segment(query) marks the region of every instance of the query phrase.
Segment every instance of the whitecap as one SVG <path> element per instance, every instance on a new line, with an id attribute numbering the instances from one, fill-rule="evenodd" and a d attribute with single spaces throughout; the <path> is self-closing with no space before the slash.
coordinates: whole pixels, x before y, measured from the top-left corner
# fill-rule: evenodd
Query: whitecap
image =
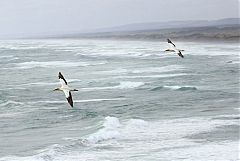
<path id="1" fill-rule="evenodd" d="M 51 61 L 43 62 L 32 61 L 28 62 L 25 62 L 16 64 L 16 68 L 23 69 L 28 69 L 37 67 L 48 68 L 65 67 L 76 67 L 83 66 L 98 65 L 106 64 L 106 62 L 76 62 L 60 61 Z"/>
<path id="2" fill-rule="evenodd" d="M 1 57 L 0 55 L 0 59 L 11 58 L 16 57 L 13 55 L 2 55 Z"/>
<path id="3" fill-rule="evenodd" d="M 34 83 L 29 83 L 18 85 L 21 86 L 30 86 L 34 85 L 35 86 L 39 86 L 44 85 L 42 86 L 51 85 L 57 85 L 61 83 L 58 82 L 32 82 Z"/>
<path id="4" fill-rule="evenodd" d="M 96 143 L 100 141 L 115 139 L 121 140 L 122 139 L 140 139 L 144 140 L 149 139 L 156 139 L 161 145 L 166 147 L 170 146 L 174 147 L 176 145 L 172 142 L 162 141 L 168 139 L 174 141 L 178 141 L 182 142 L 182 145 L 197 144 L 190 139 L 185 138 L 190 135 L 197 134 L 203 132 L 209 132 L 221 126 L 226 125 L 237 125 L 239 121 L 234 119 L 230 120 L 226 120 L 207 118 L 184 118 L 168 120 L 154 121 L 150 122 L 140 119 L 130 119 L 121 121 L 117 118 L 108 116 L 103 123 L 103 128 L 92 134 L 88 138 L 91 143 Z"/>
<path id="5" fill-rule="evenodd" d="M 1 57 L 0 55 L 0 60 L 3 61 L 7 62 L 15 60 L 18 60 L 19 58 L 13 55 L 2 55 Z"/>
<path id="6" fill-rule="evenodd" d="M 95 74 L 100 74 L 98 73 L 103 74 L 112 74 L 110 75 L 115 74 L 121 74 L 126 73 L 129 71 L 127 69 L 121 68 L 116 68 L 118 69 L 110 70 L 103 71 L 99 71 Z"/>
<path id="7" fill-rule="evenodd" d="M 1 103 L 0 106 L 4 106 L 15 105 L 23 105 L 24 103 L 16 101 L 8 100 L 8 101 Z"/>
<path id="8" fill-rule="evenodd" d="M 101 129 L 87 137 L 86 140 L 90 143 L 97 143 L 101 141 L 107 140 L 120 138 L 121 136 L 119 129 L 122 125 L 120 123 L 118 118 L 114 117 L 107 116 L 104 121 L 103 126 L 104 128 Z"/>
<path id="9" fill-rule="evenodd" d="M 116 88 L 125 89 L 132 88 L 136 88 L 141 86 L 145 84 L 144 82 L 138 82 L 124 81 L 125 82 L 120 82 L 120 85 Z"/>
<path id="10" fill-rule="evenodd" d="M 127 122 L 127 126 L 130 128 L 144 128 L 148 126 L 148 122 L 141 119 L 131 119 Z"/>
<path id="11" fill-rule="evenodd" d="M 123 81 L 118 84 L 120 85 L 115 86 L 99 87 L 86 88 L 82 88 L 81 90 L 88 91 L 103 90 L 116 89 L 125 89 L 136 88 L 144 85 L 146 83 L 142 82 L 135 82 L 127 81 Z"/>
<path id="12" fill-rule="evenodd" d="M 9 113 L 0 113 L 0 118 L 15 118 L 22 115 L 26 113 L 27 112 L 11 112 Z"/>
<path id="13" fill-rule="evenodd" d="M 116 117 L 107 116 L 105 118 L 101 129 L 94 133 L 89 135 L 86 139 L 90 144 L 95 144 L 104 141 L 116 139 L 119 140 L 129 138 L 127 137 L 135 133 L 140 130 L 141 131 L 145 131 L 148 126 L 148 122 L 140 119 L 132 119 L 120 122 L 120 120 Z"/>
<path id="14" fill-rule="evenodd" d="M 106 118 L 105 116 L 105 121 L 103 125 L 104 127 L 110 129 L 114 129 L 120 127 L 121 127 L 121 125 L 119 119 L 115 117 L 107 116 Z"/>
<path id="15" fill-rule="evenodd" d="M 175 77 L 189 75 L 186 73 L 178 73 L 176 74 L 168 74 L 154 75 L 143 75 L 129 76 L 117 76 L 113 78 L 118 79 L 119 79 L 122 78 L 120 79 L 124 78 L 128 79 L 141 78 L 160 78 Z"/>
<path id="16" fill-rule="evenodd" d="M 86 139 L 72 138 L 68 138 L 64 139 L 70 144 L 64 145 L 53 145 L 40 151 L 39 154 L 27 157 L 20 157 L 14 156 L 1 158 L 0 160 L 19 160 L 17 161 L 26 160 L 98 160 L 101 158 L 105 158 L 108 160 L 128 160 L 130 156 L 138 156 L 137 159 L 140 158 L 144 160 L 153 160 L 156 158 L 160 158 L 163 160 L 178 160 L 181 158 L 185 158 L 185 160 L 202 160 L 200 159 L 208 160 L 209 158 L 212 160 L 236 160 L 238 149 L 238 141 L 231 141 L 231 140 L 220 142 L 208 142 L 202 143 L 196 142 L 188 137 L 189 136 L 195 134 L 211 132 L 220 126 L 226 125 L 239 124 L 238 120 L 219 120 L 208 117 L 202 118 L 198 117 L 192 118 L 181 118 L 168 120 L 148 121 L 140 119 L 127 119 L 121 120 L 116 117 L 108 116 L 101 122 L 102 128 L 84 137 Z M 154 152 L 152 157 L 149 158 L 149 152 Z M 104 147 L 112 148 L 111 150 L 101 149 Z M 81 148 L 80 152 L 78 146 L 82 147 Z M 117 155 L 109 155 L 111 154 L 119 154 Z"/>
<path id="17" fill-rule="evenodd" d="M 151 67 L 139 69 L 132 70 L 132 73 L 136 73 L 134 74 L 141 73 L 160 73 L 169 72 L 176 71 L 185 70 L 186 68 L 182 66 L 178 65 L 167 65 L 169 66 L 157 67 Z"/>
<path id="18" fill-rule="evenodd" d="M 197 87 L 193 86 L 163 86 L 163 88 L 166 88 L 174 90 L 197 90 Z"/>

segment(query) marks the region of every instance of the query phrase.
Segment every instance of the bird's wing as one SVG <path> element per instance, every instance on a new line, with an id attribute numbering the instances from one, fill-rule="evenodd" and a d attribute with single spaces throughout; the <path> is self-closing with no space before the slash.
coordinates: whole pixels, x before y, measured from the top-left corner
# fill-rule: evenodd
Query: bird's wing
<path id="1" fill-rule="evenodd" d="M 175 52 L 175 50 L 171 49 L 166 49 L 165 52 Z"/>
<path id="2" fill-rule="evenodd" d="M 61 73 L 60 71 L 58 77 L 60 82 L 62 85 L 63 86 L 67 85 L 67 82 Z"/>
<path id="3" fill-rule="evenodd" d="M 182 54 L 180 50 L 177 54 L 181 57 L 184 58 L 184 56 Z"/>
<path id="4" fill-rule="evenodd" d="M 73 107 L 73 102 L 71 92 L 68 90 L 63 90 L 63 91 L 65 95 L 67 100 L 71 107 Z"/>
<path id="5" fill-rule="evenodd" d="M 172 43 L 170 39 L 167 39 L 168 43 L 171 48 L 175 48 L 176 47 L 175 44 Z"/>

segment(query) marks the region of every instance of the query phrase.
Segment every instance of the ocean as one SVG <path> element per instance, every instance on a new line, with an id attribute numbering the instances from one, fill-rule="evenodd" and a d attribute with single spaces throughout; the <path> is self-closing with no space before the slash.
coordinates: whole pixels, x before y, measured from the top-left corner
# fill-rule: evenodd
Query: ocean
<path id="1" fill-rule="evenodd" d="M 0 41 L 0 161 L 141 161 L 206 160 L 229 160 L 234 161 L 239 160 L 239 127 L 240 123 L 239 106 L 239 78 L 240 48 L 239 43 L 209 42 L 188 42 L 174 41 L 177 47 L 183 49 L 184 60 L 176 54 L 163 52 L 168 46 L 166 42 L 148 41 L 104 40 L 75 40 L 70 39 L 42 40 L 10 40 Z M 59 86 L 58 72 L 62 72 L 69 85 L 80 91 L 72 93 L 74 104 L 73 109 L 69 106 L 63 92 L 52 91 Z"/>

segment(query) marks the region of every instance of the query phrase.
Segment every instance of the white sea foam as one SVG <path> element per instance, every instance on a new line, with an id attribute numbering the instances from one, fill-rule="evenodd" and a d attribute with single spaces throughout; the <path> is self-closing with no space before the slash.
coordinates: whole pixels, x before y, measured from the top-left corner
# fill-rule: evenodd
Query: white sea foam
<path id="1" fill-rule="evenodd" d="M 14 87 L 10 87 L 12 86 L 5 88 L 3 89 L 5 90 L 25 90 L 27 88 L 19 87 L 16 85 Z"/>
<path id="2" fill-rule="evenodd" d="M 142 82 L 137 82 L 123 81 L 125 82 L 120 82 L 120 85 L 116 87 L 122 89 L 132 88 L 136 88 L 141 86 L 145 84 Z"/>
<path id="3" fill-rule="evenodd" d="M 2 55 L 1 57 L 0 55 L 0 60 L 3 61 L 7 62 L 15 60 L 18 60 L 19 58 L 13 55 Z"/>
<path id="4" fill-rule="evenodd" d="M 115 86 L 99 87 L 86 88 L 82 88 L 81 90 L 88 91 L 100 90 L 104 90 L 119 89 L 125 89 L 136 88 L 141 86 L 145 84 L 144 82 L 135 82 L 127 81 L 123 81 L 121 82 L 120 83 L 120 84 Z"/>
<path id="5" fill-rule="evenodd" d="M 112 139 L 116 139 L 121 137 L 121 135 L 119 131 L 118 131 L 122 125 L 120 123 L 118 118 L 114 117 L 111 117 L 109 116 L 105 118 L 105 122 L 103 124 L 103 128 L 87 137 L 86 140 L 90 143 L 97 143 L 101 141 Z"/>
<path id="6" fill-rule="evenodd" d="M 0 113 L 0 118 L 14 118 L 14 119 L 24 114 L 26 112 L 11 112 L 9 113 Z"/>
<path id="7" fill-rule="evenodd" d="M 48 68 L 65 67 L 73 67 L 84 66 L 97 65 L 106 64 L 106 62 L 76 62 L 60 61 L 51 61 L 43 62 L 32 61 L 28 62 L 25 62 L 16 64 L 17 68 L 22 69 L 28 69 L 37 67 Z"/>
<path id="8" fill-rule="evenodd" d="M 15 106 L 19 105 L 23 105 L 24 103 L 16 101 L 8 100 L 8 101 L 1 103 L 0 106 L 4 106 L 3 107 L 10 105 L 15 105 Z"/>
<path id="9" fill-rule="evenodd" d="M 213 118 L 217 119 L 222 118 L 226 117 L 224 118 L 233 118 L 240 117 L 240 113 L 236 114 L 229 114 L 221 115 L 213 117 Z M 238 107 L 238 109 L 239 109 L 239 108 Z"/>
<path id="10" fill-rule="evenodd" d="M 150 67 L 137 69 L 130 71 L 133 73 L 137 73 L 135 74 L 140 73 L 160 73 L 169 72 L 176 71 L 185 70 L 186 68 L 180 65 L 167 65 L 169 66 L 157 67 Z"/>
<path id="11" fill-rule="evenodd" d="M 142 75 L 128 76 L 118 76 L 114 77 L 115 79 L 124 78 L 132 79 L 137 78 L 164 78 L 171 77 L 175 77 L 187 75 L 189 74 L 185 73 L 178 73 L 176 74 L 168 74 L 154 75 Z"/>
<path id="12" fill-rule="evenodd" d="M 236 107 L 238 108 L 234 108 L 240 112 L 240 107 Z"/>
<path id="13" fill-rule="evenodd" d="M 194 86 L 163 86 L 164 88 L 168 88 L 173 90 L 186 89 L 186 90 L 188 89 L 191 90 L 189 89 L 195 90 L 198 88 Z"/>
<path id="14" fill-rule="evenodd" d="M 145 129 L 146 126 L 148 126 L 148 124 L 146 121 L 139 119 L 131 119 L 125 122 L 120 123 L 119 119 L 115 117 L 113 117 L 107 116 L 106 118 L 105 116 L 105 121 L 103 123 L 103 128 L 94 133 L 89 136 L 88 136 L 86 140 L 90 143 L 96 143 L 107 140 L 116 139 L 122 139 L 126 138 L 128 134 L 124 133 L 127 132 L 133 131 L 139 129 Z"/>
<path id="15" fill-rule="evenodd" d="M 114 74 L 119 74 L 126 73 L 129 71 L 127 69 L 121 68 L 116 68 L 118 69 L 104 71 L 98 71 L 97 74 L 100 74 L 98 73 L 106 75 L 107 74 L 113 75 Z"/>
<path id="16" fill-rule="evenodd" d="M 162 87 L 171 89 L 176 90 L 182 87 L 180 86 L 164 86 Z"/>
<path id="17" fill-rule="evenodd" d="M 81 160 L 85 161 L 90 160 L 140 160 L 153 160 L 157 159 L 166 160 L 180 160 L 184 158 L 184 160 L 237 160 L 238 154 L 238 141 L 207 142 L 200 140 L 196 141 L 189 138 L 189 136 L 201 133 L 208 133 L 215 129 L 224 125 L 238 125 L 239 121 L 234 119 L 228 120 L 206 118 L 182 118 L 169 120 L 149 121 L 145 121 L 141 119 L 135 119 L 119 120 L 119 118 L 107 116 L 102 123 L 102 127 L 95 132 L 86 136 L 84 140 L 79 143 L 77 138 L 69 138 L 65 140 L 72 144 L 66 146 L 62 145 L 53 145 L 42 150 L 36 155 L 25 157 L 18 157 L 12 156 L 1 158 L 0 161 L 11 160 L 25 161 L 32 160 L 51 160 L 55 161 L 70 160 Z"/>
<path id="18" fill-rule="evenodd" d="M 120 122 L 118 118 L 112 117 L 105 117 L 104 127 L 92 135 L 88 138 L 91 143 L 102 145 L 101 142 L 105 142 L 105 147 L 108 143 L 108 140 L 116 140 L 118 143 L 124 141 L 124 150 L 119 154 L 129 156 L 129 154 L 139 155 L 143 153 L 147 154 L 151 154 L 152 158 L 145 158 L 151 160 L 155 158 L 161 158 L 165 160 L 177 160 L 180 158 L 185 158 L 191 160 L 198 159 L 202 158 L 200 154 L 194 152 L 199 150 L 202 155 L 205 151 L 204 157 L 206 160 L 209 156 L 212 160 L 235 158 L 237 150 L 236 147 L 237 142 L 227 142 L 218 144 L 216 143 L 208 143 L 208 145 L 204 146 L 200 143 L 195 142 L 194 140 L 188 139 L 188 136 L 204 132 L 205 133 L 209 132 L 215 129 L 220 126 L 225 125 L 237 125 L 239 121 L 235 120 L 217 120 L 198 118 L 175 119 L 173 120 L 165 120 L 154 122 L 148 122 L 140 119 L 136 119 L 124 120 Z M 159 153 L 150 153 L 151 151 L 155 151 L 157 148 Z M 224 149 L 226 149 L 226 153 L 218 154 Z M 109 144 L 114 144 L 114 142 L 110 142 Z M 231 157 L 227 156 L 232 153 Z M 212 149 L 209 151 L 206 149 Z M 113 157 L 112 159 L 118 159 Z"/>
<path id="19" fill-rule="evenodd" d="M 13 58 L 15 56 L 11 55 L 2 55 L 1 57 L 0 55 L 0 59 L 9 58 Z"/>
<path id="20" fill-rule="evenodd" d="M 42 86 L 53 85 L 57 85 L 61 83 L 57 82 L 34 82 L 32 83 L 27 83 L 19 85 L 20 86 Z"/>

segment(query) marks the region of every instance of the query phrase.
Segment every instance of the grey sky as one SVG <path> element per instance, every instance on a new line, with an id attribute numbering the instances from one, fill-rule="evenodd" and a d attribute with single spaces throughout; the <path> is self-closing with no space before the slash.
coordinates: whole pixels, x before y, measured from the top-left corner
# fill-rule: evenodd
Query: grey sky
<path id="1" fill-rule="evenodd" d="M 0 38 L 12 36 L 25 36 L 47 34 L 69 33 L 89 31 L 95 29 L 121 25 L 134 23 L 145 22 L 171 21 L 176 20 L 208 20 L 234 17 L 238 17 L 239 0 L 0 0 Z"/>

